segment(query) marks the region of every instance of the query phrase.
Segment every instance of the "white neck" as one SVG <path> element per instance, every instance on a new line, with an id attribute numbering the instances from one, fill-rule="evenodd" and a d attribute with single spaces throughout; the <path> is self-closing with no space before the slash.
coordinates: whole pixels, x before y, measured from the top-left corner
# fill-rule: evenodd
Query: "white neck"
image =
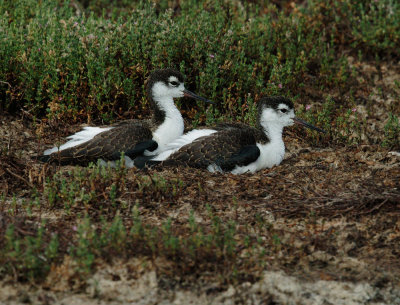
<path id="1" fill-rule="evenodd" d="M 262 120 L 261 119 L 260 124 L 263 129 L 264 133 L 269 137 L 270 142 L 283 142 L 282 135 L 283 130 L 284 126 L 278 122 L 274 121 L 268 121 Z"/>
<path id="2" fill-rule="evenodd" d="M 154 97 L 155 102 L 159 108 L 161 110 L 165 112 L 165 119 L 163 123 L 153 132 L 153 138 L 159 145 L 157 150 L 151 154 L 157 154 L 164 150 L 166 145 L 174 140 L 183 134 L 184 128 L 184 123 L 183 118 L 180 112 L 175 105 L 172 97 L 166 96 L 161 97 Z"/>
<path id="3" fill-rule="evenodd" d="M 277 124 L 271 124 L 271 123 L 267 126 L 263 127 L 264 131 L 264 132 L 268 137 L 271 143 L 272 142 L 281 142 L 283 141 L 282 137 L 283 127 Z"/>

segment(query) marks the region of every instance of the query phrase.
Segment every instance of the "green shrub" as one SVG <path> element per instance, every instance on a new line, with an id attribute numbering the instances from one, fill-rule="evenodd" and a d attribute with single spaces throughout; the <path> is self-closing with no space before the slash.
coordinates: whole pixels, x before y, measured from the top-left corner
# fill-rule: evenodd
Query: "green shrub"
<path id="1" fill-rule="evenodd" d="M 96 14 L 88 10 L 78 10 L 68 2 L 24 0 L 10 3 L 5 1 L 0 2 L 0 13 L 6 17 L 1 20 L 1 39 L 0 54 L 4 59 L 0 65 L 0 79 L 12 85 L 6 100 L 6 107 L 19 102 L 29 111 L 40 118 L 101 120 L 108 121 L 128 110 L 142 111 L 142 105 L 146 103 L 144 97 L 144 81 L 153 68 L 174 67 L 187 75 L 187 86 L 217 102 L 218 115 L 243 118 L 243 110 L 260 94 L 274 94 L 295 95 L 298 87 L 302 85 L 309 63 L 322 61 L 323 56 L 327 57 L 333 75 L 338 75 L 335 59 L 337 55 L 326 48 L 320 22 L 310 23 L 307 15 L 298 12 L 286 13 L 269 4 L 266 14 L 258 6 L 218 1 L 214 3 L 190 1 L 182 2 L 179 15 L 170 9 L 162 10 L 163 4 L 140 3 L 109 17 Z M 93 7 L 95 2 L 90 2 L 88 7 Z M 337 82 L 346 81 L 338 77 Z M 204 113 L 203 104 L 199 112 Z M 204 117 L 197 117 L 202 121 Z"/>
<path id="2" fill-rule="evenodd" d="M 369 1 L 310 0 L 302 4 L 285 3 L 278 5 L 265 1 L 183 1 L 179 2 L 162 0 L 153 2 L 113 1 L 111 5 L 104 0 L 82 1 L 36 1 L 30 0 L 8 1 L 0 0 L 0 14 L 5 17 L 0 20 L 0 91 L 0 110 L 19 111 L 21 107 L 38 119 L 57 121 L 85 121 L 97 124 L 107 123 L 127 114 L 137 117 L 149 114 L 144 89 L 145 80 L 153 69 L 171 67 L 179 70 L 187 76 L 186 86 L 204 96 L 218 102 L 215 106 L 207 107 L 202 103 L 197 104 L 177 102 L 195 126 L 201 123 L 213 124 L 222 120 L 237 120 L 254 123 L 255 104 L 261 95 L 283 95 L 303 99 L 304 91 L 316 90 L 322 94 L 321 102 L 327 97 L 326 90 L 351 91 L 356 79 L 356 70 L 351 71 L 345 53 L 350 52 L 354 57 L 380 59 L 397 57 L 400 46 L 400 4 L 395 0 Z M 338 103 L 345 109 L 351 109 L 354 105 L 343 98 Z M 336 121 L 336 112 L 327 120 Z"/>
<path id="3" fill-rule="evenodd" d="M 386 147 L 393 149 L 400 149 L 400 125 L 399 118 L 392 113 L 389 113 L 389 118 L 387 122 L 384 127 L 384 137 L 383 146 Z"/>
<path id="4" fill-rule="evenodd" d="M 46 229 L 44 223 L 38 228 L 36 233 L 27 236 L 21 237 L 17 233 L 13 224 L 10 224 L 7 228 L 4 237 L 4 246 L 0 252 L 1 269 L 7 272 L 12 273 L 16 276 L 21 276 L 21 279 L 25 279 L 32 280 L 44 277 L 50 269 L 52 262 L 59 256 L 58 249 L 59 244 L 57 235 L 55 234 L 51 236 L 50 240 L 47 240 L 43 237 Z"/>

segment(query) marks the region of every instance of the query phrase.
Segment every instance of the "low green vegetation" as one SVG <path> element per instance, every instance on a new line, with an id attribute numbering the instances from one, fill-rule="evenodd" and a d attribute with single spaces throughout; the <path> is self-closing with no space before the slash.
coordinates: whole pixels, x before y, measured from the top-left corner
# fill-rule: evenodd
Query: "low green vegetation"
<path id="1" fill-rule="evenodd" d="M 41 202 L 26 204 L 15 204 L 4 214 L 6 226 L 0 249 L 0 276 L 11 275 L 17 280 L 35 281 L 44 279 L 51 268 L 63 261 L 68 256 L 72 258 L 76 274 L 83 276 L 95 270 L 96 261 L 101 258 L 106 260 L 112 257 L 129 257 L 136 256 L 151 260 L 158 256 L 170 260 L 181 275 L 213 271 L 221 272 L 223 276 L 220 280 L 224 283 L 234 281 L 238 277 L 246 276 L 246 268 L 254 268 L 260 273 L 268 257 L 281 250 L 278 233 L 274 231 L 273 226 L 261 218 L 257 220 L 257 225 L 252 228 L 239 229 L 239 223 L 233 219 L 226 221 L 216 215 L 211 204 L 207 205 L 203 215 L 208 221 L 200 223 L 196 218 L 194 210 L 190 210 L 188 219 L 182 220 L 167 218 L 158 225 L 143 220 L 140 211 L 142 207 L 159 208 L 159 204 L 173 206 L 183 191 L 183 183 L 180 179 L 163 177 L 156 173 L 149 175 L 127 175 L 127 170 L 121 165 L 115 169 L 93 164 L 86 168 L 77 167 L 71 171 L 58 171 L 46 181 Z M 68 219 L 61 228 L 50 222 L 37 224 L 36 217 L 30 216 L 44 210 L 52 211 L 57 210 L 61 219 Z M 237 200 L 233 197 L 233 204 L 229 209 L 235 212 L 237 218 Z M 59 246 L 59 236 L 63 236 L 63 245 Z M 198 192 L 204 192 L 199 184 Z"/>
<path id="2" fill-rule="evenodd" d="M 68 1 L 0 0 L 0 107 L 0 113 L 23 114 L 34 122 L 35 127 L 86 122 L 98 125 L 124 118 L 143 117 L 149 114 L 145 93 L 145 80 L 152 69 L 172 67 L 186 75 L 186 87 L 216 102 L 215 106 L 178 102 L 186 118 L 194 126 L 232 120 L 255 124 L 258 98 L 263 95 L 283 95 L 294 99 L 298 116 L 328 131 L 325 135 L 310 131 L 295 129 L 314 146 L 364 144 L 369 125 L 360 109 L 372 116 L 371 99 L 362 100 L 355 87 L 367 95 L 383 95 L 370 90 L 369 83 L 360 81 L 360 62 L 373 62 L 378 72 L 380 63 L 400 59 L 400 3 L 396 1 L 311 0 L 297 4 L 292 1 L 127 1 Z M 16 280 L 41 281 L 68 256 L 74 261 L 77 273 L 83 276 L 95 270 L 100 259 L 139 257 L 154 263 L 157 256 L 171 263 L 179 274 L 194 274 L 217 271 L 221 274 L 221 282 L 228 283 L 253 275 L 258 275 L 266 264 L 278 258 L 278 253 L 302 252 L 261 216 L 248 224 L 237 220 L 238 199 L 232 196 L 225 205 L 231 219 L 218 215 L 204 193 L 206 180 L 201 182 L 191 196 L 205 198 L 206 212 L 199 216 L 195 205 L 186 219 L 177 219 L 166 212 L 163 221 L 157 223 L 148 215 L 141 215 L 143 207 L 149 214 L 163 206 L 173 209 L 179 198 L 188 192 L 187 181 L 155 172 L 131 173 L 120 163 L 114 169 L 92 164 L 88 167 L 43 169 L 43 181 L 24 193 L 22 198 L 10 200 L 0 191 L 0 278 L 12 277 Z M 390 149 L 400 149 L 400 90 L 394 90 L 390 93 L 395 102 L 380 120 L 384 122 L 379 144 Z M 64 225 L 60 226 L 45 217 L 46 212 L 56 213 Z M 9 154 L 9 146 L 0 146 L 0 158 Z"/>
<path id="3" fill-rule="evenodd" d="M 171 206 L 181 190 L 184 183 L 178 179 L 166 179 L 156 174 L 148 176 L 144 175 L 128 177 L 123 167 L 113 169 L 93 165 L 87 168 L 77 168 L 73 171 L 55 173 L 52 178 L 48 178 L 44 188 L 44 200 L 38 206 L 28 205 L 21 205 L 19 209 L 10 209 L 5 215 L 8 223 L 0 251 L 1 275 L 10 274 L 21 280 L 39 280 L 44 278 L 50 270 L 52 265 L 62 261 L 68 255 L 74 260 L 77 274 L 84 275 L 94 270 L 98 258 L 139 256 L 146 258 L 163 257 L 172 261 L 182 274 L 189 274 L 193 268 L 201 268 L 195 272 L 219 269 L 225 275 L 222 281 L 233 281 L 236 273 L 239 268 L 243 274 L 244 266 L 263 265 L 262 260 L 276 250 L 277 236 L 268 224 L 260 223 L 256 230 L 247 234 L 237 230 L 238 224 L 233 220 L 226 222 L 216 215 L 210 205 L 206 209 L 210 224 L 199 224 L 192 210 L 187 221 L 174 221 L 169 217 L 159 225 L 144 222 L 140 214 L 141 205 L 159 200 L 166 204 L 172 199 Z M 57 209 L 67 217 L 77 216 L 76 221 L 69 222 L 69 228 L 57 228 L 49 223 L 35 224 L 34 218 L 27 216 L 32 213 L 33 208 L 37 212 L 44 209 Z M 135 205 L 129 205 L 123 200 L 126 192 L 134 193 L 129 202 L 136 201 Z M 62 230 L 61 234 L 68 237 L 60 249 L 58 238 L 58 230 Z M 23 217 L 25 225 L 21 228 L 14 220 Z M 15 230 L 16 224 L 20 231 Z M 153 197 L 148 201 L 147 196 Z"/>
<path id="4" fill-rule="evenodd" d="M 5 231 L 4 240 L 0 258 L 2 265 L 0 270 L 0 274 L 10 274 L 14 276 L 16 281 L 19 278 L 33 280 L 41 278 L 49 272 L 51 265 L 55 259 L 59 258 L 58 248 L 59 244 L 57 235 L 54 234 L 49 237 L 49 232 L 45 233 L 45 224 L 41 224 L 37 229 L 26 234 L 26 232 L 16 232 L 14 224 L 10 224 Z"/>
<path id="5" fill-rule="evenodd" d="M 245 1 L 184 1 L 178 5 L 167 1 L 141 2 L 118 1 L 111 5 L 98 1 L 20 1 L 0 1 L 0 14 L 5 17 L 0 20 L 0 52 L 1 56 L 0 77 L 3 92 L 2 108 L 11 111 L 23 109 L 38 119 L 85 121 L 99 123 L 112 121 L 127 112 L 139 117 L 141 112 L 148 113 L 144 91 L 144 82 L 150 71 L 156 68 L 173 67 L 187 75 L 187 86 L 218 103 L 206 112 L 203 105 L 196 111 L 190 111 L 193 105 L 182 105 L 195 125 L 200 122 L 213 123 L 222 119 L 251 121 L 247 113 L 260 95 L 284 95 L 292 97 L 305 106 L 304 88 L 336 88 L 343 92 L 350 89 L 358 73 L 351 69 L 343 52 L 344 48 L 352 50 L 352 57 L 381 60 L 388 56 L 397 56 L 400 45 L 400 4 L 396 1 L 332 1 L 309 0 L 306 6 L 283 1 L 280 6 L 268 1 L 249 3 Z M 338 98 L 334 107 L 343 107 L 342 118 L 352 106 L 347 100 Z M 322 119 L 335 121 L 337 117 L 331 116 Z M 325 96 L 319 96 L 315 101 L 324 101 Z"/>
<path id="6" fill-rule="evenodd" d="M 398 148 L 400 143 L 400 125 L 399 118 L 392 113 L 389 113 L 389 118 L 387 122 L 384 127 L 384 136 L 385 134 L 383 145 L 390 148 Z"/>

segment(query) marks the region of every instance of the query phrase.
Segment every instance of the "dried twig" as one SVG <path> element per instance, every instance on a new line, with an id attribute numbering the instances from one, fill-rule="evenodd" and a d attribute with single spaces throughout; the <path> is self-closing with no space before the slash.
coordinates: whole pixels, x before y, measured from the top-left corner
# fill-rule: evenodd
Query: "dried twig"
<path id="1" fill-rule="evenodd" d="M 12 87 L 10 83 L 9 82 L 1 81 L 0 82 L 0 83 L 5 84 L 7 84 L 9 87 L 10 89 Z"/>
<path id="2" fill-rule="evenodd" d="M 360 214 L 367 214 L 371 213 L 376 210 L 381 209 L 379 208 L 383 206 L 381 205 L 384 205 L 389 199 L 390 198 L 386 198 L 386 199 L 382 201 L 379 205 L 375 206 L 371 209 L 368 211 L 363 212 Z"/>
<path id="3" fill-rule="evenodd" d="M 31 183 L 24 178 L 8 169 L 9 168 L 5 168 L 5 171 L 11 175 L 22 181 L 27 185 L 32 188 L 34 187 Z"/>

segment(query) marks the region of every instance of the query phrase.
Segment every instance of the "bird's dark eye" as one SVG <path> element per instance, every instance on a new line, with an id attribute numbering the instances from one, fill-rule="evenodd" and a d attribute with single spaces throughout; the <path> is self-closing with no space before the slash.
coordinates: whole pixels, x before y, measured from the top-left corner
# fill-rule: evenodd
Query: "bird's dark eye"
<path id="1" fill-rule="evenodd" d="M 284 108 L 279 110 L 283 113 L 287 113 L 288 110 Z"/>
<path id="2" fill-rule="evenodd" d="M 179 83 L 175 81 L 171 81 L 170 84 L 175 87 L 176 87 L 180 84 Z"/>

